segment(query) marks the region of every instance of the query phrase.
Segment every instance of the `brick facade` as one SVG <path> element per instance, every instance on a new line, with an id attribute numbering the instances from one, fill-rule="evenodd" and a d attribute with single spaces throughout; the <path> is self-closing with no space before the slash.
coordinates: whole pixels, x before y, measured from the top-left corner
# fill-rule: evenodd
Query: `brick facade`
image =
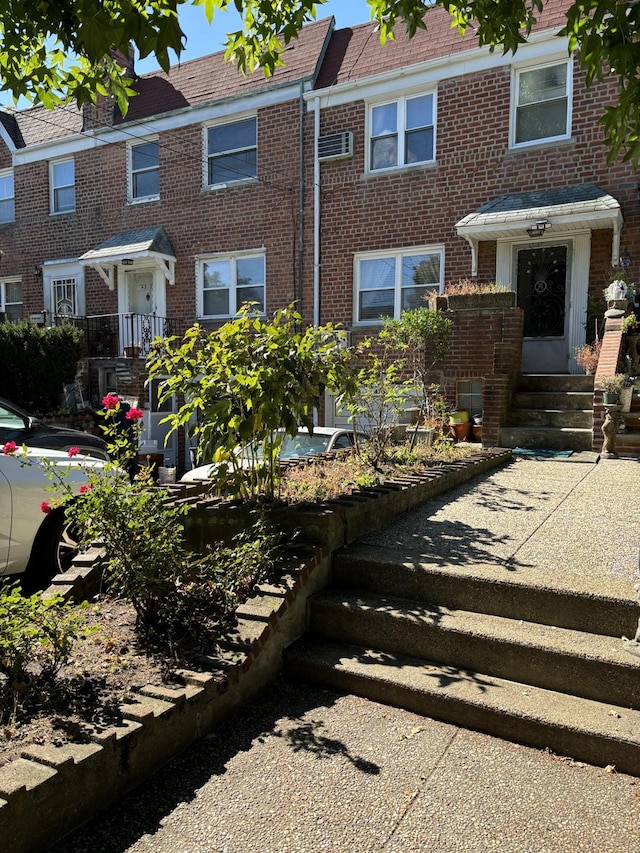
<path id="1" fill-rule="evenodd" d="M 166 315 L 186 325 L 197 319 L 197 258 L 205 255 L 263 250 L 266 258 L 266 308 L 268 313 L 301 297 L 301 310 L 307 322 L 314 320 L 314 274 L 319 280 L 319 322 L 341 322 L 357 336 L 376 331 L 376 324 L 359 325 L 354 314 L 354 258 L 357 253 L 394 251 L 412 247 L 441 247 L 444 259 L 443 284 L 471 275 L 471 248 L 454 226 L 463 218 L 499 196 L 594 184 L 619 202 L 624 218 L 620 247 L 631 256 L 630 279 L 640 276 L 640 207 L 637 178 L 629 163 L 607 164 L 598 118 L 616 96 L 614 79 L 585 89 L 583 73 L 573 65 L 570 138 L 518 148 L 509 146 L 514 66 L 562 61 L 563 42 L 544 41 L 545 27 L 558 27 L 568 0 L 551 0 L 545 6 L 535 53 L 527 61 L 526 45 L 514 58 L 480 52 L 471 33 L 460 41 L 443 10 L 430 10 L 428 33 L 418 32 L 410 43 L 404 35 L 381 48 L 370 25 L 334 32 L 329 19 L 308 26 L 287 55 L 288 66 L 269 81 L 242 78 L 217 55 L 186 63 L 168 75 L 159 72 L 142 78 L 128 116 L 122 118 L 107 98 L 80 113 L 68 107 L 46 115 L 36 110 L 15 117 L 24 143 L 4 116 L 0 168 L 14 167 L 16 222 L 0 225 L 0 245 L 4 251 L 0 279 L 20 278 L 26 315 L 43 310 L 43 270 L 54 260 L 72 261 L 114 235 L 135 229 L 163 227 L 175 252 L 175 284 L 166 284 Z M 440 378 L 448 400 L 455 405 L 455 383 L 462 378 L 484 378 L 484 435 L 494 436 L 520 364 L 521 310 L 455 316 L 452 346 Z M 436 93 L 435 161 L 381 172 L 366 171 L 368 106 L 425 92 Z M 249 114 L 257 117 L 257 179 L 211 189 L 203 188 L 205 129 L 211 122 L 230 121 Z M 128 201 L 128 146 L 146 132 L 159 140 L 159 199 L 137 203 Z M 583 226 L 556 232 L 560 243 L 589 230 L 588 293 L 598 298 L 610 277 L 613 231 L 607 227 Z M 50 215 L 49 163 L 66 155 L 74 158 L 76 206 L 74 213 Z M 354 135 L 352 155 L 320 163 L 319 196 L 315 195 L 314 130 L 316 98 L 321 135 L 348 130 Z M 116 265 L 113 291 L 90 266 L 84 272 L 87 315 L 117 314 L 121 269 Z M 498 243 L 489 238 L 478 244 L 478 281 L 496 280 Z M 319 223 L 317 256 L 314 228 Z"/>

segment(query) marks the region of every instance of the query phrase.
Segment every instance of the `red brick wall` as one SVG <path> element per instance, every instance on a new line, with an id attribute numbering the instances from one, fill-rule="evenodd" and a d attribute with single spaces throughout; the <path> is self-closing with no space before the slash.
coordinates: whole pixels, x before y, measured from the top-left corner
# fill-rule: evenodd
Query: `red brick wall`
<path id="1" fill-rule="evenodd" d="M 636 176 L 630 164 L 607 165 L 601 127 L 595 123 L 606 104 L 615 100 L 614 81 L 584 89 L 582 73 L 575 67 L 572 139 L 516 151 L 508 150 L 510 70 L 490 70 L 470 78 L 454 78 L 438 85 L 436 164 L 383 174 L 365 174 L 365 105 L 363 101 L 322 111 L 321 134 L 350 129 L 354 134 L 354 157 L 322 163 L 321 169 L 322 220 L 321 225 L 321 321 L 353 322 L 353 253 L 441 243 L 445 248 L 444 282 L 454 282 L 471 274 L 470 246 L 455 233 L 455 222 L 495 197 L 506 194 L 594 183 L 620 200 L 625 218 L 621 246 L 629 248 L 632 256 L 631 277 L 640 277 L 640 253 L 632 251 L 640 242 L 640 207 Z M 599 296 L 609 280 L 612 231 L 593 231 L 590 292 Z M 495 280 L 495 243 L 480 244 L 478 280 Z M 307 219 L 309 230 L 312 217 L 311 200 L 308 196 Z M 311 268 L 307 268 L 306 289 L 311 290 Z"/>

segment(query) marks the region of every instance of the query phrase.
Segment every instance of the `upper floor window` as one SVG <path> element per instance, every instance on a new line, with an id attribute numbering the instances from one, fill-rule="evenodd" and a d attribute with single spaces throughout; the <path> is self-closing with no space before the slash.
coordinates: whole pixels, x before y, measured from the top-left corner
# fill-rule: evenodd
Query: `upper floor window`
<path id="1" fill-rule="evenodd" d="M 213 186 L 241 180 L 251 179 L 257 177 L 257 119 L 254 117 L 227 124 L 211 126 L 206 129 L 207 163 L 207 185 Z"/>
<path id="2" fill-rule="evenodd" d="M 384 317 L 399 317 L 402 311 L 425 306 L 425 299 L 430 291 L 441 292 L 443 287 L 443 250 L 437 246 L 356 256 L 356 301 L 355 312 L 356 322 L 372 322 Z"/>
<path id="3" fill-rule="evenodd" d="M 370 113 L 369 167 L 371 171 L 434 161 L 434 94 L 403 98 L 392 102 L 371 106 Z"/>
<path id="4" fill-rule="evenodd" d="M 129 145 L 129 200 L 143 200 L 157 199 L 159 195 L 159 143 L 156 139 Z"/>
<path id="5" fill-rule="evenodd" d="M 513 141 L 514 145 L 567 137 L 570 132 L 570 104 L 571 82 L 570 66 L 568 61 L 530 69 L 516 70 L 514 90 L 515 95 Z"/>
<path id="6" fill-rule="evenodd" d="M 50 164 L 50 175 L 51 213 L 62 213 L 73 212 L 75 209 L 75 172 L 73 159 L 55 161 Z"/>
<path id="7" fill-rule="evenodd" d="M 219 256 L 199 260 L 198 315 L 204 318 L 226 318 L 235 314 L 245 302 L 257 303 L 257 312 L 265 313 L 265 254 L 254 253 L 245 255 Z"/>
<path id="8" fill-rule="evenodd" d="M 14 179 L 13 172 L 9 171 L 0 173 L 0 223 L 14 222 L 15 217 L 14 190 Z"/>
<path id="9" fill-rule="evenodd" d="M 11 322 L 16 322 L 22 318 L 23 312 L 22 286 L 20 280 L 6 280 L 0 282 L 0 309 Z"/>

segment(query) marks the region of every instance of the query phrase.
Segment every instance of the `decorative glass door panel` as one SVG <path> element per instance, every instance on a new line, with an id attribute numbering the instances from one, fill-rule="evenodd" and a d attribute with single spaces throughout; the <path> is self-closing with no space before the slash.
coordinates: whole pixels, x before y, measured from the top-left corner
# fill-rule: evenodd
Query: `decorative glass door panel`
<path id="1" fill-rule="evenodd" d="M 555 246 L 543 245 L 517 250 L 516 275 L 518 306 L 524 310 L 523 372 L 565 372 L 568 368 L 567 315 L 568 250 L 566 245 Z"/>

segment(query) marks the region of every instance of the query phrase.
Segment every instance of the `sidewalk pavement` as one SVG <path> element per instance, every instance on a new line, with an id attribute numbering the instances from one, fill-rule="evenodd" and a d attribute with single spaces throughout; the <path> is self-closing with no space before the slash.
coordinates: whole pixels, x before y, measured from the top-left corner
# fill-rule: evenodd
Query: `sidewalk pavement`
<path id="1" fill-rule="evenodd" d="M 54 848 L 54 853 L 330 853 L 505 851 L 509 853 L 636 853 L 640 848 L 640 779 L 514 744 L 352 696 L 278 680 L 263 695 L 132 794 Z M 394 546 L 425 559 L 468 566 L 469 560 L 507 572 L 544 574 L 551 586 L 556 577 L 576 576 L 598 588 L 615 588 L 632 598 L 638 579 L 640 463 L 632 460 L 590 461 L 518 460 L 417 509 L 387 529 L 366 538 L 366 543 Z"/>

